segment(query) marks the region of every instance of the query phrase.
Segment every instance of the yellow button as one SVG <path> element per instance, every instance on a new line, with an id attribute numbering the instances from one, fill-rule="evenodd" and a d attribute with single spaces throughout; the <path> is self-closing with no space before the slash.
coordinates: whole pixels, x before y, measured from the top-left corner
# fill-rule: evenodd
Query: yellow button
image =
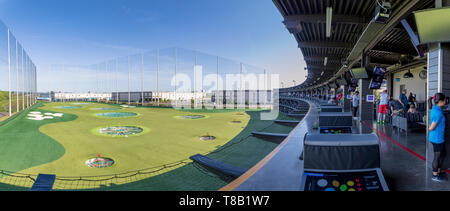
<path id="1" fill-rule="evenodd" d="M 349 191 L 357 191 L 355 189 L 351 188 L 349 189 L 347 190 Z"/>
<path id="2" fill-rule="evenodd" d="M 355 185 L 354 181 L 348 181 L 347 184 L 349 186 L 354 186 Z"/>

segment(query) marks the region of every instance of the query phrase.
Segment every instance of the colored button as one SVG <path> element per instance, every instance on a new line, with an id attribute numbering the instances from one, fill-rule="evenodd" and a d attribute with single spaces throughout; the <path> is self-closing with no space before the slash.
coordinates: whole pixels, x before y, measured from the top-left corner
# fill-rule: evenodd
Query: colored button
<path id="1" fill-rule="evenodd" d="M 335 180 L 333 180 L 332 183 L 333 186 L 337 188 L 337 187 L 341 186 L 340 185 L 339 181 Z"/>
<path id="2" fill-rule="evenodd" d="M 324 190 L 326 191 L 337 191 L 333 188 L 329 187 Z"/>
<path id="3" fill-rule="evenodd" d="M 340 191 L 346 191 L 347 189 L 347 185 L 343 184 L 345 185 L 341 185 L 340 187 Z"/>
<path id="4" fill-rule="evenodd" d="M 353 191 L 351 192 L 357 191 L 355 189 L 351 188 L 349 189 L 347 190 L 349 191 Z"/>
<path id="5" fill-rule="evenodd" d="M 362 188 L 357 188 L 358 191 L 362 191 Z"/>
<path id="6" fill-rule="evenodd" d="M 317 184 L 319 187 L 323 187 L 322 188 L 327 186 L 328 185 L 328 181 L 324 179 L 319 179 L 321 180 L 318 180 Z"/>
<path id="7" fill-rule="evenodd" d="M 354 182 L 350 180 L 350 181 L 347 182 L 347 185 L 350 186 L 350 187 L 355 185 L 355 183 Z"/>

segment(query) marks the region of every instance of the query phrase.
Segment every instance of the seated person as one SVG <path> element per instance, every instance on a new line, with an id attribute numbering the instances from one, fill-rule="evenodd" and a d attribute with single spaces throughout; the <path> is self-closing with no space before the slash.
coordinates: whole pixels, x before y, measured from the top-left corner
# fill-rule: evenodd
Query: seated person
<path id="1" fill-rule="evenodd" d="M 417 112 L 416 108 L 414 104 L 410 104 L 410 109 L 409 107 L 408 113 L 417 113 Z"/>
<path id="2" fill-rule="evenodd" d="M 400 113 L 404 112 L 404 108 L 402 104 L 399 100 L 396 100 L 391 97 L 389 103 L 389 107 L 391 111 L 391 116 L 400 114 Z"/>

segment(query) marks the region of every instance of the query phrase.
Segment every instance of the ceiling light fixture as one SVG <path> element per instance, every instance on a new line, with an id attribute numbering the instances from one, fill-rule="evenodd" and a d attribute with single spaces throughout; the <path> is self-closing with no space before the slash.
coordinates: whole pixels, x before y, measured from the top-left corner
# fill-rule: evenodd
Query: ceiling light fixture
<path id="1" fill-rule="evenodd" d="M 403 77 L 403 78 L 407 79 L 410 78 L 414 78 L 414 76 L 411 72 L 409 67 L 407 74 L 406 72 Z"/>
<path id="2" fill-rule="evenodd" d="M 332 17 L 332 10 L 333 10 L 331 6 L 329 6 L 328 8 L 327 6 L 326 13 L 326 37 L 329 38 L 331 37 L 331 33 Z"/>

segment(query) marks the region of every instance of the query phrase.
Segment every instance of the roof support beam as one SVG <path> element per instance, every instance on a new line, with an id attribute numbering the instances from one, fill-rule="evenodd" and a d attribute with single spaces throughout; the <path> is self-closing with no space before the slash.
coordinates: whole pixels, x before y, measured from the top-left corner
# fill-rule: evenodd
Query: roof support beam
<path id="1" fill-rule="evenodd" d="M 367 52 L 373 48 L 389 30 L 391 30 L 403 19 L 410 13 L 414 6 L 420 2 L 420 0 L 404 0 L 400 6 L 399 4 L 399 9 L 393 12 L 392 16 L 387 23 L 382 25 L 378 25 L 373 21 L 368 25 L 356 44 L 355 45 L 347 59 L 348 61 L 348 67 L 342 67 L 335 75 L 339 75 L 343 73 L 348 69 L 350 69 L 357 61 L 361 60 L 361 56 L 360 56 L 362 52 Z M 329 81 L 334 80 L 334 77 L 327 80 Z"/>
<path id="2" fill-rule="evenodd" d="M 336 66 L 337 65 L 331 66 L 326 66 L 320 65 L 322 66 L 314 65 L 307 65 L 307 69 L 310 70 L 338 70 L 340 67 L 340 65 Z"/>
<path id="3" fill-rule="evenodd" d="M 326 22 L 326 14 L 304 14 L 300 15 L 296 15 L 288 16 L 285 17 L 283 22 L 289 30 L 289 28 L 291 28 L 296 29 L 299 24 L 303 22 L 304 23 L 321 23 L 325 24 Z M 369 22 L 372 19 L 369 17 L 363 16 L 341 15 L 337 14 L 333 14 L 333 21 L 332 23 L 350 24 L 363 25 Z"/>
<path id="4" fill-rule="evenodd" d="M 323 62 L 325 58 L 326 57 L 328 58 L 328 63 L 339 62 L 341 62 L 342 57 L 335 57 L 331 55 L 330 56 L 316 56 L 304 57 L 304 60 L 308 62 Z"/>
<path id="5" fill-rule="evenodd" d="M 352 47 L 352 45 L 348 43 L 342 42 L 337 42 L 319 41 L 307 41 L 303 42 L 299 42 L 298 47 L 301 48 L 344 48 L 351 49 Z"/>

